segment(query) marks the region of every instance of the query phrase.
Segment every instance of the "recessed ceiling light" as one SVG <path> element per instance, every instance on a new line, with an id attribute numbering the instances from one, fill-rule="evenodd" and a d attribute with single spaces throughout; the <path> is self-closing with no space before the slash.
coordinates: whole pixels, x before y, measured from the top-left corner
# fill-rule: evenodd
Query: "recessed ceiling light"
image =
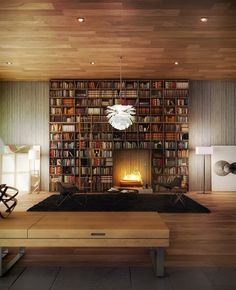
<path id="1" fill-rule="evenodd" d="M 77 21 L 81 23 L 85 21 L 86 20 L 82 17 L 78 17 L 77 20 Z"/>
<path id="2" fill-rule="evenodd" d="M 9 61 L 7 61 L 6 64 L 8 65 L 12 65 L 13 63 Z"/>
<path id="3" fill-rule="evenodd" d="M 174 64 L 177 65 L 180 63 L 177 61 L 175 61 Z"/>
<path id="4" fill-rule="evenodd" d="M 91 61 L 90 64 L 93 65 L 96 63 L 93 61 Z"/>
<path id="5" fill-rule="evenodd" d="M 208 20 L 208 18 L 206 17 L 201 17 L 200 20 L 201 22 L 206 23 Z"/>

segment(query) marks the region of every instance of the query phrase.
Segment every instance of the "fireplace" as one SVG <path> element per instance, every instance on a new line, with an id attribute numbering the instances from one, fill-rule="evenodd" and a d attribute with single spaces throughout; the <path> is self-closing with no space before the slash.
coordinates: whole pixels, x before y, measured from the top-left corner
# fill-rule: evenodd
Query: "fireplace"
<path id="1" fill-rule="evenodd" d="M 133 150 L 118 150 L 114 151 L 113 158 L 113 185 L 120 187 L 147 187 L 151 185 L 151 152 L 148 150 L 137 150 L 131 149 Z"/>

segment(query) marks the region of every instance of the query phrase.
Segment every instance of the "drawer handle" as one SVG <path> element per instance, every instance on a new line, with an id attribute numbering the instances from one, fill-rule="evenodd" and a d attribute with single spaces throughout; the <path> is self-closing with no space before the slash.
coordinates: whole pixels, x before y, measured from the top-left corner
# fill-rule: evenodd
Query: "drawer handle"
<path id="1" fill-rule="evenodd" d="M 91 233 L 91 236 L 105 236 L 107 234 L 103 233 Z"/>

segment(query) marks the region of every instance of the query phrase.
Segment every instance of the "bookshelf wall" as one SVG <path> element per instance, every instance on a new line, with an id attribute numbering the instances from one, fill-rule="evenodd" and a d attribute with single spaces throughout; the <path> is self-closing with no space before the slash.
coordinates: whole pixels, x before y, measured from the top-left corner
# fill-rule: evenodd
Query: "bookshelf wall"
<path id="1" fill-rule="evenodd" d="M 123 80 L 122 85 L 122 100 L 117 96 L 120 85 L 119 80 L 50 80 L 50 119 L 49 128 L 50 150 L 50 191 L 57 191 L 57 181 L 70 182 L 76 182 L 82 190 L 95 192 L 108 190 L 112 185 L 113 157 L 113 150 L 132 149 L 147 149 L 151 151 L 151 158 L 152 186 L 155 191 L 160 191 L 157 182 L 168 182 L 178 175 L 184 175 L 182 187 L 188 189 L 188 112 L 189 82 L 185 80 Z M 108 122 L 106 116 L 106 106 L 120 103 L 133 105 L 136 109 L 136 122 L 125 131 L 115 130 Z"/>

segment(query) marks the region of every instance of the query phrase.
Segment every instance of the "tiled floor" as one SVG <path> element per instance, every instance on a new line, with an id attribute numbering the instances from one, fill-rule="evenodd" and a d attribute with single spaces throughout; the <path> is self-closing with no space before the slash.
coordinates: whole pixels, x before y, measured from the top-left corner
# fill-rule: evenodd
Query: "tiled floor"
<path id="1" fill-rule="evenodd" d="M 236 290 L 236 268 L 198 268 L 184 268 L 180 267 L 176 268 L 167 268 L 166 274 L 166 278 L 158 278 L 154 276 L 151 268 L 137 267 L 118 267 L 114 268 L 104 267 L 81 267 L 77 268 L 63 267 L 15 267 L 5 276 L 0 279 L 0 290 L 53 290 Z"/>

